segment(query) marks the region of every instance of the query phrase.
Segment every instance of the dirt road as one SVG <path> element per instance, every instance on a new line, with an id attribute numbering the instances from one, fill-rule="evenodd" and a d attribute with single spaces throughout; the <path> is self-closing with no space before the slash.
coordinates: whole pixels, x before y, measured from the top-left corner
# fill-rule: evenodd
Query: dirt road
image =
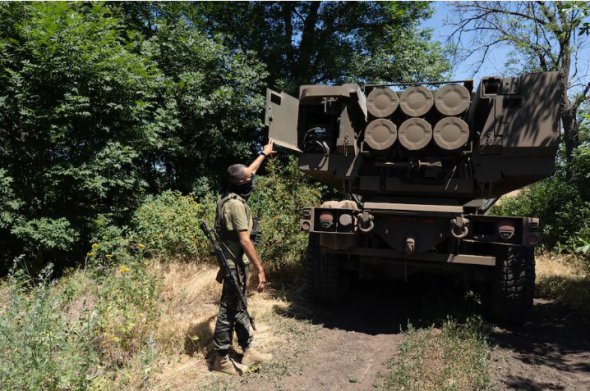
<path id="1" fill-rule="evenodd" d="M 529 322 L 519 328 L 512 330 L 495 328 L 489 337 L 497 346 L 492 355 L 493 359 L 490 369 L 493 381 L 493 390 L 590 390 L 590 321 L 554 302 L 536 299 L 532 316 Z"/>
<path id="2" fill-rule="evenodd" d="M 379 286 L 366 284 L 353 291 L 348 302 L 331 310 L 317 308 L 302 314 L 296 305 L 292 312 L 286 311 L 283 316 L 295 316 L 321 326 L 314 330 L 314 337 L 300 347 L 292 346 L 276 353 L 278 361 L 283 361 L 290 370 L 270 381 L 263 372 L 244 379 L 239 388 L 246 390 L 369 390 L 381 388 L 383 375 L 390 371 L 388 364 L 396 354 L 403 337 L 402 331 L 409 322 L 416 326 L 429 326 L 444 318 L 446 313 L 454 313 L 461 302 L 461 293 L 445 285 L 435 286 L 429 281 L 422 281 L 403 287 Z M 557 303 L 536 299 L 531 320 L 519 328 L 508 329 L 493 326 L 488 338 L 492 347 L 489 369 L 492 390 L 590 390 L 590 322 Z M 299 348 L 303 351 L 293 355 Z"/>
<path id="3" fill-rule="evenodd" d="M 150 388 L 160 390 L 367 390 L 382 389 L 384 376 L 391 372 L 391 360 L 397 356 L 404 337 L 403 330 L 410 324 L 417 328 L 435 326 L 448 315 L 465 309 L 464 293 L 436 280 L 429 279 L 403 284 L 373 282 L 360 284 L 351 292 L 347 301 L 338 307 L 329 309 L 311 306 L 301 298 L 301 290 L 296 287 L 284 290 L 273 290 L 263 295 L 252 295 L 251 303 L 259 325 L 256 341 L 263 350 L 272 352 L 276 359 L 241 378 L 234 378 L 207 370 L 206 349 L 191 355 L 180 353 L 178 359 L 160 363 L 161 373 Z M 492 347 L 489 364 L 490 390 L 590 390 L 590 321 L 556 303 L 536 299 L 531 321 L 521 327 L 510 330 L 494 327 L 489 331 L 489 342 Z M 214 319 L 216 304 L 210 301 L 207 306 L 210 319 Z M 187 288 L 177 290 L 190 292 L 189 286 L 196 285 L 194 279 L 186 278 Z M 204 281 L 211 278 L 206 272 L 202 277 Z"/>

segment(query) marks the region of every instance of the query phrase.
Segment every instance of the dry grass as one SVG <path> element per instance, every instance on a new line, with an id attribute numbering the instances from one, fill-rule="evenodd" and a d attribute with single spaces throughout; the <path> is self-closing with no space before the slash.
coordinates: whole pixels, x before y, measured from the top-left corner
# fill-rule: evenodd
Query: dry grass
<path id="1" fill-rule="evenodd" d="M 154 333 L 160 350 L 157 365 L 159 372 L 152 380 L 149 388 L 156 390 L 174 390 L 197 389 L 211 384 L 224 383 L 235 383 L 237 379 L 230 378 L 225 375 L 210 372 L 208 359 L 212 346 L 212 338 L 222 286 L 215 281 L 217 269 L 208 265 L 197 265 L 181 262 L 154 265 L 154 267 L 164 280 L 163 294 L 160 303 L 161 318 Z M 262 351 L 272 351 L 274 347 L 287 343 L 284 330 L 279 324 L 285 320 L 275 312 L 277 307 L 285 308 L 289 305 L 285 301 L 267 293 L 262 294 L 254 293 L 249 298 L 249 308 L 257 321 L 254 344 Z"/>
<path id="2" fill-rule="evenodd" d="M 172 263 L 166 264 L 158 263 L 153 266 L 156 272 L 163 276 L 163 286 L 162 297 L 159 303 L 160 321 L 154 332 L 163 351 L 169 353 L 177 353 L 185 350 L 185 336 L 190 335 L 195 341 L 200 337 L 199 346 L 205 346 L 208 337 L 207 331 L 210 318 L 215 316 L 222 286 L 215 282 L 216 269 L 211 267 L 186 263 Z M 198 349 L 191 347 L 191 353 Z"/>
<path id="3" fill-rule="evenodd" d="M 9 297 L 9 291 L 7 285 L 3 284 L 0 280 L 0 315 L 4 312 L 6 304 L 8 303 Z"/>
<path id="4" fill-rule="evenodd" d="M 283 359 L 279 368 L 274 362 L 241 379 L 209 371 L 208 354 L 211 350 L 213 330 L 221 294 L 221 285 L 215 281 L 217 267 L 180 261 L 166 262 L 153 261 L 147 265 L 126 268 L 124 277 L 121 271 L 94 279 L 92 274 L 81 271 L 74 271 L 49 288 L 46 297 L 61 303 L 63 320 L 75 325 L 92 315 L 94 328 L 88 327 L 80 336 L 89 339 L 83 347 L 101 356 L 92 356 L 92 360 L 102 360 L 106 363 L 92 369 L 91 389 L 101 390 L 122 389 L 174 390 L 201 389 L 236 389 L 242 381 L 256 381 L 264 377 L 273 381 L 289 364 Z M 296 353 L 312 327 L 308 322 L 296 320 L 286 316 L 290 303 L 277 292 L 271 290 L 263 294 L 254 293 L 249 298 L 249 307 L 257 322 L 254 343 L 258 349 L 278 355 Z M 115 357 L 120 351 L 122 336 L 114 333 L 127 325 L 133 321 L 132 333 L 141 326 L 141 333 L 131 335 L 130 349 L 121 351 L 127 355 Z M 5 311 L 10 301 L 8 284 L 1 283 L 0 288 L 0 314 Z M 160 295 L 156 300 L 143 301 L 141 294 L 155 278 L 157 288 L 154 292 Z M 37 321 L 31 328 L 38 335 L 51 326 Z M 29 297 L 23 296 L 21 302 L 25 312 L 31 307 Z M 42 307 L 44 315 L 53 315 L 53 309 Z M 21 337 L 23 333 L 15 329 L 14 334 Z M 131 270 L 137 274 L 132 279 Z"/>
<path id="5" fill-rule="evenodd" d="M 557 255 L 546 253 L 537 257 L 536 262 L 536 276 L 537 296 L 544 298 L 557 300 L 567 305 L 588 315 L 590 314 L 590 269 L 588 265 L 584 263 L 582 259 L 571 256 Z"/>

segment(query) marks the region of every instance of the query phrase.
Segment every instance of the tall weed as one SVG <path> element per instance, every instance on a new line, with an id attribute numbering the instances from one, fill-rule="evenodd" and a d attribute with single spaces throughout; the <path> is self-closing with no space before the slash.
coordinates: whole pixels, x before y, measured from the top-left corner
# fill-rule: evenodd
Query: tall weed
<path id="1" fill-rule="evenodd" d="M 68 273 L 58 281 L 51 279 L 51 268 L 46 269 L 37 277 L 33 278 L 21 268 L 15 268 L 0 288 L 6 293 L 0 298 L 0 390 L 47 390 L 122 389 L 136 388 L 147 381 L 157 353 L 156 338 L 153 334 L 160 316 L 157 303 L 161 290 L 161 281 L 142 260 L 137 260 L 108 269 L 96 268 Z"/>
<path id="2" fill-rule="evenodd" d="M 122 264 L 105 274 L 97 275 L 97 296 L 98 300 L 95 307 L 99 315 L 100 336 L 99 343 L 102 361 L 106 365 L 113 367 L 121 367 L 134 355 L 149 347 L 154 339 L 153 332 L 153 327 L 159 316 L 157 309 L 157 302 L 161 289 L 161 280 L 150 271 L 145 262 L 139 261 Z"/>
<path id="3" fill-rule="evenodd" d="M 94 348 L 98 329 L 98 317 L 96 311 L 90 310 L 84 312 L 74 321 L 68 321 L 64 316 L 62 295 L 55 294 L 54 285 L 51 281 L 51 267 L 47 267 L 35 281 L 22 269 L 13 270 L 6 283 L 8 291 L 8 300 L 0 311 L 0 390 L 81 390 L 89 387 L 96 373 L 99 357 Z"/>

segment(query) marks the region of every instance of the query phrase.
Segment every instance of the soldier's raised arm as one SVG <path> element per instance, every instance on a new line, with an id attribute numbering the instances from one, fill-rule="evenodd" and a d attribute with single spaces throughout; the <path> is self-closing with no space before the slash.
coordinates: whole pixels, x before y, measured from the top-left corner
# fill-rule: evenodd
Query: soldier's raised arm
<path id="1" fill-rule="evenodd" d="M 269 138 L 269 140 L 267 144 L 263 147 L 263 150 L 259 156 L 250 164 L 249 168 L 252 173 L 256 173 L 265 158 L 277 152 L 273 150 L 274 145 L 274 141 L 273 140 Z"/>

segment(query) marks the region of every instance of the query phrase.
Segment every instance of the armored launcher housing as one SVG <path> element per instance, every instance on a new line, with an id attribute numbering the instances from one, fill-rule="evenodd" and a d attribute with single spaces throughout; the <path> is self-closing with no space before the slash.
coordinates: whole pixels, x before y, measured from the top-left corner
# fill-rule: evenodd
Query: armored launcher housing
<path id="1" fill-rule="evenodd" d="M 473 81 L 359 86 L 353 83 L 340 86 L 306 85 L 300 87 L 299 99 L 267 89 L 265 123 L 276 144 L 299 152 L 299 170 L 352 196 L 354 200 L 332 201 L 302 211 L 301 229 L 311 233 L 306 263 L 313 296 L 321 302 L 336 302 L 344 296 L 348 278 L 354 275 L 361 278 L 407 275 L 425 270 L 464 276 L 468 284 L 482 287 L 493 318 L 506 321 L 520 321 L 531 308 L 534 288 L 534 247 L 541 242 L 539 219 L 528 217 L 488 216 L 486 212 L 500 196 L 552 175 L 559 138 L 560 89 L 557 72 L 530 73 L 515 78 L 485 77 L 474 91 Z"/>

